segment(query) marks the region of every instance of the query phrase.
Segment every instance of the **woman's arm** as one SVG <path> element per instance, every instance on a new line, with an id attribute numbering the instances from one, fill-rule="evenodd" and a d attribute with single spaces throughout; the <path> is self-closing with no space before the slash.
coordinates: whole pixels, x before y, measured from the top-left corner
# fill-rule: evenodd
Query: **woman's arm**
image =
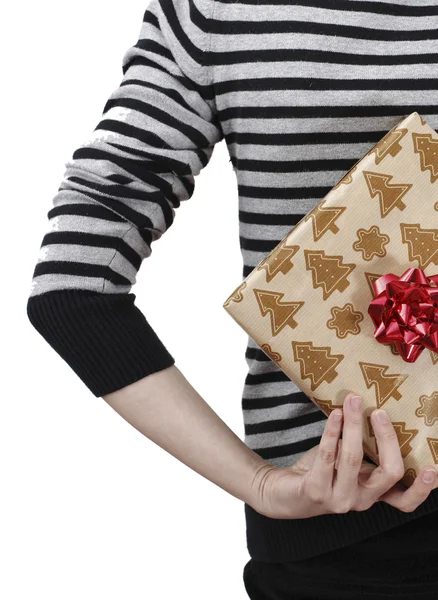
<path id="1" fill-rule="evenodd" d="M 178 207 L 193 196 L 196 177 L 210 160 L 215 146 L 224 136 L 219 120 L 211 85 L 208 23 L 214 4 L 213 0 L 151 0 L 146 7 L 137 41 L 125 51 L 122 62 L 123 78 L 107 98 L 97 125 L 66 163 L 66 169 L 48 213 L 49 221 L 35 266 L 27 308 L 27 314 L 33 326 L 68 364 L 96 397 L 111 393 L 172 365 L 176 360 L 135 303 L 136 296 L 133 292 L 142 263 L 151 257 L 154 245 L 169 229 L 175 221 Z M 169 271 L 182 266 L 183 247 L 177 256 L 169 256 Z M 159 294 L 159 287 L 146 281 L 146 293 Z M 209 222 L 200 222 L 198 227 L 209 227 Z M 173 310 L 173 304 L 169 299 L 169 310 Z"/>
<path id="2" fill-rule="evenodd" d="M 436 483 L 436 471 L 433 465 L 420 471 L 409 489 L 402 488 L 397 483 L 404 473 L 404 465 L 396 433 L 390 420 L 379 418 L 386 415 L 383 409 L 373 411 L 371 418 L 379 450 L 380 465 L 377 467 L 357 458 L 363 456 L 363 414 L 360 402 L 356 407 L 351 401 L 352 393 L 346 397 L 342 410 L 334 410 L 326 422 L 320 444 L 308 451 L 292 467 L 277 467 L 261 458 L 237 437 L 195 390 L 176 366 L 172 365 L 168 368 L 150 375 L 124 388 L 103 396 L 106 401 L 126 420 L 147 437 L 192 469 L 266 516 L 273 518 L 305 518 L 325 514 L 368 510 L 375 502 L 384 501 L 405 512 L 410 512 L 426 499 Z M 423 480 L 423 475 L 430 471 L 433 477 Z"/>
<path id="3" fill-rule="evenodd" d="M 176 366 L 172 365 L 121 389 L 103 396 L 107 403 L 128 422 L 152 441 L 192 469 L 239 499 L 251 505 L 255 504 L 257 475 L 268 463 L 247 447 L 202 398 Z"/>

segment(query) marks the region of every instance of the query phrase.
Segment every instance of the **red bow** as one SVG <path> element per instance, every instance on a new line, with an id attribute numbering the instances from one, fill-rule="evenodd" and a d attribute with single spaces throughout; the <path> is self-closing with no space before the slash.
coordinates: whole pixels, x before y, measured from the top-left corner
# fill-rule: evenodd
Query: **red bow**
<path id="1" fill-rule="evenodd" d="M 409 268 L 400 277 L 390 273 L 381 276 L 372 283 L 376 296 L 369 305 L 368 312 L 376 327 L 374 334 L 377 341 L 384 344 L 395 343 L 401 357 L 407 362 L 414 362 L 425 348 L 438 352 L 438 275 L 426 276 L 423 270 L 418 268 Z"/>

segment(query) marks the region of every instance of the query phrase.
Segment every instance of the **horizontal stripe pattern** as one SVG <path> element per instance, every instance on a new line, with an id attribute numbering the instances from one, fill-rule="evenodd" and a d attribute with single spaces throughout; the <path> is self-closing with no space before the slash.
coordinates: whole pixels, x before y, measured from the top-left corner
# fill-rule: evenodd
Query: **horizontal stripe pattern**
<path id="1" fill-rule="evenodd" d="M 238 3 L 225 0 L 217 0 L 209 60 L 213 71 L 217 110 L 238 182 L 240 242 L 244 278 L 330 190 L 348 170 L 404 116 L 414 111 L 420 112 L 432 126 L 438 126 L 438 106 L 436 99 L 438 64 L 438 2 L 421 6 L 409 2 L 313 1 L 296 2 L 244 0 Z M 245 443 L 265 459 L 281 467 L 291 465 L 304 453 L 318 443 L 327 418 L 296 385 L 263 352 L 249 337 L 245 357 L 248 367 L 242 397 Z"/>
<path id="2" fill-rule="evenodd" d="M 368 0 L 294 0 L 293 5 L 297 10 L 307 7 L 313 9 L 321 8 L 328 11 L 331 10 L 340 17 L 345 17 L 348 12 L 367 12 L 373 15 L 408 16 L 438 16 L 438 6 L 427 2 L 419 4 L 417 0 L 412 0 L 412 2 L 395 2 L 391 0 L 376 1 Z M 288 0 L 268 0 L 264 1 L 254 0 L 239 0 L 239 4 L 250 6 L 252 10 L 254 7 L 279 6 L 290 7 L 292 3 Z M 217 0 L 217 4 L 235 4 L 235 0 Z"/>
<path id="3" fill-rule="evenodd" d="M 434 128 L 438 126 L 438 1 L 421 3 L 410 0 L 298 0 L 294 2 L 283 0 L 152 0 L 146 8 L 138 41 L 126 51 L 122 63 L 123 79 L 105 103 L 101 119 L 85 144 L 74 152 L 48 215 L 50 229 L 44 236 L 32 282 L 31 297 L 46 296 L 49 291 L 78 290 L 104 296 L 130 293 L 143 260 L 151 255 L 151 245 L 173 224 L 176 208 L 193 194 L 195 176 L 208 164 L 214 145 L 224 138 L 237 179 L 242 276 L 247 277 L 253 269 L 383 135 L 405 115 L 418 110 Z M 261 456 L 279 466 L 289 466 L 321 439 L 326 417 L 249 337 L 245 355 L 248 368 L 242 396 L 245 442 Z M 96 395 L 104 389 L 105 373 L 99 372 L 99 384 L 92 387 Z M 68 338 L 66 333 L 64 357 L 68 360 Z"/>
<path id="4" fill-rule="evenodd" d="M 209 161 L 214 145 L 224 137 L 217 124 L 211 101 L 205 100 L 209 86 L 203 84 L 207 76 L 202 63 L 208 37 L 204 31 L 206 17 L 191 0 L 175 3 L 155 0 L 146 9 L 137 42 L 126 51 L 122 61 L 123 79 L 107 100 L 96 128 L 66 163 L 66 170 L 48 215 L 50 231 L 43 238 L 38 262 L 34 271 L 31 289 L 31 297 L 56 290 L 79 289 L 97 292 L 128 294 L 135 282 L 142 261 L 151 255 L 151 245 L 174 223 L 175 209 L 192 196 L 194 189 L 194 178 Z M 182 26 L 188 15 L 193 16 L 189 32 Z M 181 63 L 175 60 L 174 56 L 181 56 Z M 199 83 L 191 78 L 195 72 Z"/>

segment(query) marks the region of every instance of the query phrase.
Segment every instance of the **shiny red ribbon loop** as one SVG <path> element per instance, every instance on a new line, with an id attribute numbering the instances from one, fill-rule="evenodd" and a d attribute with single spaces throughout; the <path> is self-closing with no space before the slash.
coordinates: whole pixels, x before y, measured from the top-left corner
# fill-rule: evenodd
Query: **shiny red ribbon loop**
<path id="1" fill-rule="evenodd" d="M 376 328 L 374 334 L 377 341 L 384 344 L 394 343 L 401 357 L 407 362 L 414 362 L 425 348 L 438 352 L 438 275 L 427 276 L 421 268 L 409 268 L 400 276 L 390 273 L 382 275 L 372 284 L 376 295 L 369 305 L 368 312 L 371 317 Z"/>

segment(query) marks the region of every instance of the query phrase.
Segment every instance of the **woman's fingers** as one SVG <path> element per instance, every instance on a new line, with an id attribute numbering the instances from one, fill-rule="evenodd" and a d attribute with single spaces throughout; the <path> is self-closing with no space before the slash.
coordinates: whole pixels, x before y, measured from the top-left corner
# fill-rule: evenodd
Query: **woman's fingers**
<path id="1" fill-rule="evenodd" d="M 378 448 L 379 462 L 379 466 L 374 469 L 367 481 L 363 483 L 360 489 L 361 501 L 368 505 L 378 499 L 398 481 L 403 477 L 404 471 L 404 464 L 397 435 L 391 421 L 388 416 L 385 410 L 379 409 L 371 412 L 371 421 Z"/>
<path id="2" fill-rule="evenodd" d="M 435 486 L 437 477 L 437 473 L 435 467 L 426 467 L 420 471 L 413 484 L 407 489 L 400 487 L 402 486 L 395 485 L 378 499 L 387 503 L 395 507 L 404 512 L 412 512 L 424 501 Z M 422 477 L 426 474 L 426 478 Z"/>
<path id="3" fill-rule="evenodd" d="M 340 504 L 347 503 L 353 504 L 356 496 L 358 481 L 358 475 L 362 464 L 363 456 L 363 419 L 361 403 L 361 398 L 353 394 L 349 394 L 344 401 L 344 423 L 342 439 L 337 475 L 334 484 L 334 501 Z"/>
<path id="4" fill-rule="evenodd" d="M 342 428 L 343 414 L 341 409 L 335 409 L 330 414 L 328 418 L 318 446 L 318 450 L 312 467 L 308 483 L 309 493 L 311 497 L 319 498 L 323 493 L 325 496 L 330 495 L 333 483 L 334 467 L 337 455 L 338 444 Z"/>
<path id="5" fill-rule="evenodd" d="M 371 421 L 378 448 L 379 466 L 368 465 L 372 470 L 367 480 L 363 476 L 363 414 L 360 397 L 350 393 L 345 399 L 343 409 L 335 409 L 329 415 L 311 468 L 306 477 L 306 498 L 323 508 L 327 512 L 345 513 L 351 510 L 366 510 L 378 501 L 383 501 L 405 512 L 412 512 L 426 499 L 432 489 L 438 486 L 437 472 L 435 467 L 424 468 L 409 489 L 395 485 L 404 475 L 404 464 L 397 435 L 390 419 L 383 409 L 374 410 L 371 415 Z M 423 474 L 431 470 L 434 478 L 430 481 L 423 479 Z"/>
<path id="6" fill-rule="evenodd" d="M 337 453 L 337 457 L 335 463 L 335 470 L 338 470 L 339 468 L 339 461 L 341 453 L 342 447 L 342 439 L 341 437 L 338 441 Z"/>

